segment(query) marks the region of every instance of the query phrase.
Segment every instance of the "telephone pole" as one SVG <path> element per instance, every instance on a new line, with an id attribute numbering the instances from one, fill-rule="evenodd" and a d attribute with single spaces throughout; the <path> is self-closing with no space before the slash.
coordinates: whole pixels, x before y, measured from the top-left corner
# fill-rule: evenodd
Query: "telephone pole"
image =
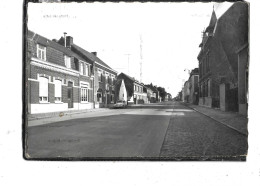
<path id="1" fill-rule="evenodd" d="M 129 74 L 129 56 L 132 54 L 124 54 L 128 56 L 128 76 Z"/>

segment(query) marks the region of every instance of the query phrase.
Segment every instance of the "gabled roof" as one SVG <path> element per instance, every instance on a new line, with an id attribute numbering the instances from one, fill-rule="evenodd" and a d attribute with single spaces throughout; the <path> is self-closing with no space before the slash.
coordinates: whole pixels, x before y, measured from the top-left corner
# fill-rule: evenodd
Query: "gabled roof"
<path id="1" fill-rule="evenodd" d="M 144 85 L 149 88 L 154 92 L 157 92 L 158 91 L 156 87 L 151 84 L 147 84 L 149 85 Z"/>
<path id="2" fill-rule="evenodd" d="M 69 56 L 71 56 L 83 61 L 85 61 L 85 60 L 75 53 L 69 49 L 61 45 L 56 42 L 46 38 L 32 31 L 28 30 L 27 34 L 27 38 L 47 47 L 50 47 L 55 49 Z"/>
<path id="3" fill-rule="evenodd" d="M 248 34 L 249 30 L 248 21 L 248 11 L 249 5 L 245 2 L 235 2 L 218 20 L 218 24 L 215 33 L 215 37 L 220 46 L 223 50 L 227 58 L 227 62 L 228 62 L 232 70 L 235 74 L 235 78 L 237 78 L 238 73 L 238 58 L 236 53 L 237 49 L 244 45 L 244 44 L 248 43 Z"/>
<path id="4" fill-rule="evenodd" d="M 134 82 L 135 82 L 135 78 L 134 77 L 130 77 L 130 76 L 124 73 L 121 73 L 117 76 L 119 77 L 120 76 L 124 76 L 133 81 Z"/>
<path id="5" fill-rule="evenodd" d="M 113 70 L 111 71 L 117 72 L 109 66 L 99 58 L 95 55 L 93 53 L 89 52 L 75 44 L 72 44 L 71 46 L 72 50 L 75 50 L 73 51 L 78 52 L 85 56 L 92 61 L 94 61 L 107 68 Z"/>
<path id="6" fill-rule="evenodd" d="M 135 78 L 128 75 L 122 72 L 122 73 L 119 74 L 118 77 L 123 76 L 124 76 L 129 79 L 135 83 L 140 84 L 138 85 L 144 86 L 144 84 L 135 79 Z"/>

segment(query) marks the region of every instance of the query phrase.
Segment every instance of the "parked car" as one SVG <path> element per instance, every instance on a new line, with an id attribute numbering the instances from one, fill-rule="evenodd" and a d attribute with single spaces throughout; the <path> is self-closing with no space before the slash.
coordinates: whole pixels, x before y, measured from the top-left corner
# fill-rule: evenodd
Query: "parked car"
<path id="1" fill-rule="evenodd" d="M 126 108 L 127 104 L 127 102 L 125 101 L 119 100 L 115 103 L 117 104 L 114 104 L 114 108 Z"/>

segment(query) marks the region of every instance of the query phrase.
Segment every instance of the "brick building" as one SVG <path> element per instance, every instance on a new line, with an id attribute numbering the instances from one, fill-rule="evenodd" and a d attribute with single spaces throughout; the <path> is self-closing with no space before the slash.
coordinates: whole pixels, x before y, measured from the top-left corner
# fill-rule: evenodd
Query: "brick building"
<path id="1" fill-rule="evenodd" d="M 91 64 L 91 69 L 93 76 L 93 81 L 94 87 L 93 92 L 94 96 L 94 100 L 93 100 L 95 109 L 96 108 L 107 107 L 112 104 L 115 103 L 115 83 L 117 76 L 117 71 L 114 70 L 98 57 L 96 52 L 89 52 L 86 50 L 77 45 L 73 42 L 73 38 L 69 36 L 67 36 L 67 41 L 66 43 L 71 50 L 86 61 Z M 58 42 L 62 45 L 64 44 L 64 37 L 61 37 Z"/>
<path id="2" fill-rule="evenodd" d="M 195 104 L 197 105 L 199 101 L 199 83 L 198 85 L 199 81 L 199 70 L 200 69 L 196 68 L 191 71 L 190 76 L 188 82 L 189 80 L 189 87 L 190 91 L 188 92 L 190 92 L 189 97 L 189 103 Z"/>
<path id="3" fill-rule="evenodd" d="M 213 10 L 210 22 L 203 34 L 202 43 L 200 44 L 201 50 L 198 56 L 199 64 L 199 78 L 200 76 L 199 85 L 200 91 L 199 105 L 202 105 L 210 107 L 217 107 L 224 111 L 228 110 L 235 111 L 239 110 L 239 100 L 245 104 L 245 99 L 240 99 L 238 93 L 239 87 L 238 77 L 239 71 L 239 54 L 247 56 L 247 50 L 242 47 L 248 44 L 248 4 L 244 2 L 235 2 L 221 17 L 217 18 L 214 10 Z M 241 57 L 240 58 L 242 61 L 240 70 L 243 75 L 244 79 L 246 79 L 246 71 L 245 67 L 247 63 L 246 57 Z M 241 87 L 239 88 L 244 90 L 242 94 L 245 98 L 245 83 L 240 83 Z"/>
<path id="4" fill-rule="evenodd" d="M 28 31 L 27 36 L 27 50 L 26 73 L 27 80 L 26 84 L 28 107 L 28 114 L 60 111 L 80 109 L 88 109 L 93 108 L 93 78 L 91 68 L 91 64 L 75 53 L 69 48 L 61 45 L 54 41 L 50 40 L 31 31 Z"/>

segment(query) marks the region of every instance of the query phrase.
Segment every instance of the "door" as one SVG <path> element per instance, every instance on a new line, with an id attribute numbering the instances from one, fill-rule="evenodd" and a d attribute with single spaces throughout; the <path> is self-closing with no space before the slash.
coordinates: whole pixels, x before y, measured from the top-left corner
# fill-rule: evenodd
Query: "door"
<path id="1" fill-rule="evenodd" d="M 68 84 L 67 90 L 68 94 L 68 108 L 73 108 L 73 83 L 69 81 Z"/>

